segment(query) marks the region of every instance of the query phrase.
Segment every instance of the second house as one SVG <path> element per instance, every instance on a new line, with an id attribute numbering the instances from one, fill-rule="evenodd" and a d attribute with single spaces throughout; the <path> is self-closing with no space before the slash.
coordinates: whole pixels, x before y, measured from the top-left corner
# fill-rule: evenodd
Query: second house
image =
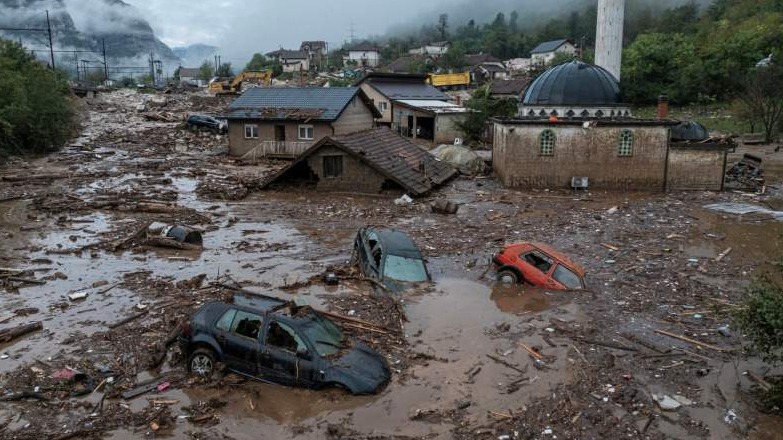
<path id="1" fill-rule="evenodd" d="M 373 128 L 376 119 L 381 115 L 362 90 L 357 87 L 341 88 L 254 88 L 247 91 L 228 107 L 227 115 L 229 130 L 229 151 L 232 156 L 263 157 L 296 157 L 325 136 L 342 135 Z"/>

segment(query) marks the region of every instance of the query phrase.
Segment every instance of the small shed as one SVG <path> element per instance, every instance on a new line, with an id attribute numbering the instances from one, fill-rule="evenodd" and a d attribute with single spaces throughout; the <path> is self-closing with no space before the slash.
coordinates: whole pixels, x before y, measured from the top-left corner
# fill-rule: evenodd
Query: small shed
<path id="1" fill-rule="evenodd" d="M 326 137 L 306 151 L 290 165 L 271 177 L 263 186 L 295 186 L 330 192 L 355 192 L 372 194 L 385 193 L 406 193 L 412 196 L 422 196 L 458 174 L 458 170 L 447 163 L 437 159 L 409 140 L 399 136 L 387 128 L 377 128 L 342 136 Z"/>

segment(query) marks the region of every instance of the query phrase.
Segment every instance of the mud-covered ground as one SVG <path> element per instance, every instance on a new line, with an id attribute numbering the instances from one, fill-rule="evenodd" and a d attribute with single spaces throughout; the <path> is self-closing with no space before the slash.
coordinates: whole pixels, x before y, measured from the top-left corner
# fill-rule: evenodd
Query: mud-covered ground
<path id="1" fill-rule="evenodd" d="M 285 164 L 280 162 L 241 163 L 226 156 L 227 138 L 184 129 L 178 122 L 190 111 L 219 112 L 223 102 L 197 95 L 173 95 L 147 103 L 147 117 L 138 109 L 152 97 L 117 91 L 87 103 L 83 135 L 62 152 L 33 160 L 16 160 L 0 168 L 0 330 L 40 321 L 43 328 L 0 345 L 0 437 L 12 439 L 161 437 L 211 439 L 427 438 L 488 439 L 738 438 L 773 439 L 783 426 L 779 417 L 760 412 L 753 396 L 758 377 L 778 374 L 742 350 L 742 340 L 729 319 L 751 278 L 776 268 L 783 225 L 768 214 L 728 214 L 706 209 L 705 205 L 733 202 L 783 210 L 775 175 L 782 162 L 772 147 L 756 148 L 774 174 L 764 196 L 737 192 L 657 194 L 507 190 L 491 178 L 458 178 L 433 195 L 410 206 L 395 206 L 392 197 L 253 190 L 255 184 Z M 393 372 L 392 383 L 378 395 L 356 397 L 337 390 L 312 391 L 259 383 L 230 374 L 204 381 L 187 375 L 176 344 L 168 344 L 179 323 L 208 299 L 232 300 L 229 284 L 375 323 L 385 331 L 367 331 L 346 325 L 346 332 L 375 346 L 387 358 Z M 392 300 L 374 292 L 372 286 L 345 271 L 356 229 L 365 225 L 391 226 L 408 232 L 424 251 L 434 281 Z M 586 292 L 568 293 L 496 285 L 488 257 L 504 243 L 529 240 L 551 243 L 587 268 L 589 286 Z M 204 249 L 163 249 L 147 231 L 170 224 L 186 224 L 203 230 Z M 428 204 L 439 197 L 461 204 L 456 215 L 433 214 Z M 121 394 L 146 383 L 169 384 L 126 400 Z M 324 286 L 320 275 L 337 267 L 344 276 L 338 286 Z M 677 409 L 663 408 L 674 399 Z"/>

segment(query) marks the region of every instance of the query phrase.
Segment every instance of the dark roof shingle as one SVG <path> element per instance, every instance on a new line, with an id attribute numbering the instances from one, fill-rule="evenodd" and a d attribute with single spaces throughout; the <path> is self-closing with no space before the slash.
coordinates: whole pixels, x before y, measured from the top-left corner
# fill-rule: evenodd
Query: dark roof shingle
<path id="1" fill-rule="evenodd" d="M 256 87 L 246 91 L 228 107 L 227 118 L 232 119 L 298 120 L 305 119 L 317 121 L 331 121 L 336 120 L 351 100 L 361 90 L 357 87 L 335 88 L 262 88 Z"/>
<path id="2" fill-rule="evenodd" d="M 546 53 L 553 52 L 561 46 L 570 41 L 566 39 L 560 39 L 546 42 L 540 44 L 536 47 L 530 52 L 531 54 Z"/>
<path id="3" fill-rule="evenodd" d="M 409 140 L 398 135 L 387 128 L 377 128 L 342 136 L 326 137 L 305 152 L 293 163 L 278 173 L 263 185 L 266 186 L 281 178 L 303 160 L 324 146 L 332 146 L 344 151 L 401 186 L 412 196 L 422 196 L 456 175 L 459 171 L 449 164 L 439 160 Z"/>
<path id="4" fill-rule="evenodd" d="M 496 95 L 509 95 L 513 94 L 518 95 L 522 94 L 530 81 L 528 78 L 518 78 L 520 79 L 504 80 L 497 80 L 492 82 L 491 87 L 491 94 Z"/>

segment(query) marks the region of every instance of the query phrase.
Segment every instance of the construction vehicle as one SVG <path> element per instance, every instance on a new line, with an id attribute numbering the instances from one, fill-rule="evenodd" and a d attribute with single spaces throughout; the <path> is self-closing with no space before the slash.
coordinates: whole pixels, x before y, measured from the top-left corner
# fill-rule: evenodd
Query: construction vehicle
<path id="1" fill-rule="evenodd" d="M 471 83 L 471 76 L 469 72 L 465 72 L 461 73 L 456 73 L 428 74 L 427 83 L 441 90 L 446 90 L 467 89 Z"/>
<path id="2" fill-rule="evenodd" d="M 271 86 L 272 70 L 256 71 L 248 71 L 246 70 L 229 80 L 223 80 L 216 78 L 210 81 L 208 88 L 211 93 L 218 94 L 239 94 L 245 82 L 253 83 L 258 86 L 267 87 Z"/>

